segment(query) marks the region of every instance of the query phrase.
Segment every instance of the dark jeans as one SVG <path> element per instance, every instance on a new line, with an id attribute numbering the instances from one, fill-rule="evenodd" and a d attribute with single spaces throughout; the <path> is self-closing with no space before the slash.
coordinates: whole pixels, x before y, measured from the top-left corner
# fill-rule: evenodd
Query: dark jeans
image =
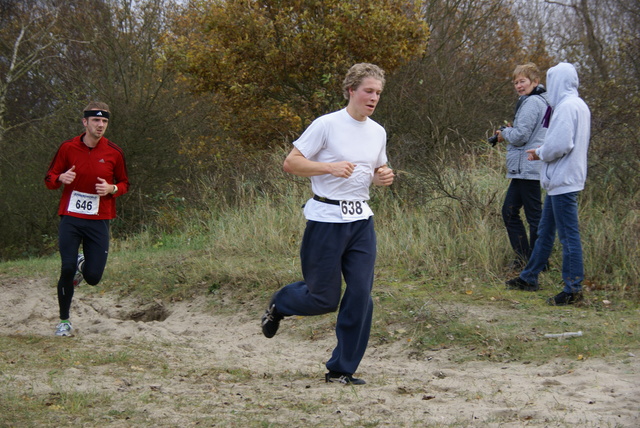
<path id="1" fill-rule="evenodd" d="M 538 226 L 540 221 L 542 210 L 542 206 L 540 182 L 536 180 L 512 179 L 508 188 L 502 208 L 502 217 L 507 230 L 510 243 L 518 258 L 526 262 L 529 258 L 536 242 L 538 234 Z M 524 208 L 525 216 L 529 225 L 529 236 L 527 239 L 527 233 L 520 214 L 521 208 Z"/>
<path id="2" fill-rule="evenodd" d="M 542 219 L 540 223 L 540 235 L 529 262 L 519 277 L 532 284 L 538 284 L 538 274 L 544 270 L 553 249 L 556 233 L 562 245 L 562 277 L 565 284 L 563 290 L 568 293 L 576 293 L 582 291 L 582 283 L 584 276 L 583 253 L 579 228 L 578 209 L 578 192 L 551 196 L 547 195 L 545 200 Z"/>
<path id="3" fill-rule="evenodd" d="M 70 216 L 61 216 L 59 227 L 59 250 L 61 257 L 61 272 L 57 287 L 60 312 L 60 320 L 69 320 L 69 313 L 74 292 L 73 281 L 77 265 L 77 258 L 81 242 L 85 259 L 83 270 L 83 276 L 86 283 L 94 286 L 101 280 L 107 261 L 109 247 L 110 225 L 109 220 L 91 220 L 78 218 Z"/>
<path id="4" fill-rule="evenodd" d="M 329 370 L 349 374 L 354 374 L 367 348 L 372 320 L 373 303 L 371 293 L 374 277 L 374 268 L 376 256 L 376 238 L 372 216 L 367 220 L 362 220 L 349 223 L 328 223 L 308 221 L 300 250 L 302 271 L 304 280 L 290 284 L 282 288 L 275 296 L 275 306 L 282 315 L 298 315 L 307 316 L 324 314 L 338 310 L 336 326 L 337 345 L 326 366 Z M 344 294 L 340 300 L 343 276 L 346 284 Z"/>

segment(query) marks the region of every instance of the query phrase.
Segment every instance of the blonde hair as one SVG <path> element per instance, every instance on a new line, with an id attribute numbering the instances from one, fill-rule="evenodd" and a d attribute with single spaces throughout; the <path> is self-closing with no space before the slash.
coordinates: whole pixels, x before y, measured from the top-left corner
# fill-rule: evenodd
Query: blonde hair
<path id="1" fill-rule="evenodd" d="M 540 82 L 540 78 L 541 74 L 539 69 L 537 65 L 531 62 L 520 65 L 518 65 L 515 69 L 513 73 L 513 80 L 516 80 L 518 76 L 523 76 L 527 78 L 533 82 L 536 81 Z"/>
<path id="2" fill-rule="evenodd" d="M 376 65 L 368 63 L 359 63 L 352 66 L 347 73 L 344 79 L 342 87 L 344 96 L 347 101 L 350 97 L 349 92 L 350 89 L 357 89 L 365 78 L 371 77 L 377 79 L 382 83 L 382 87 L 384 88 L 385 80 L 385 71 Z"/>

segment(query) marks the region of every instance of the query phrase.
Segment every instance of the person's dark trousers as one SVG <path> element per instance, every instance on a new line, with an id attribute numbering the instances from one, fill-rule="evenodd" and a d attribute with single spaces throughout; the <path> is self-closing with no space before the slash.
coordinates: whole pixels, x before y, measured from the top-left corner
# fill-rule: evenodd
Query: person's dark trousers
<path id="1" fill-rule="evenodd" d="M 547 196 L 544 205 L 542 219 L 540 223 L 540 235 L 528 264 L 519 276 L 523 280 L 531 284 L 538 285 L 538 276 L 544 269 L 552 252 L 555 239 L 556 231 L 562 246 L 562 277 L 565 284 L 563 290 L 567 293 L 577 293 L 582 291 L 582 282 L 584 277 L 583 253 L 579 228 L 578 209 L 578 198 L 579 192 L 572 192 L 566 194 Z"/>
<path id="2" fill-rule="evenodd" d="M 296 282 L 283 287 L 274 297 L 274 302 L 279 313 L 286 316 L 293 315 L 317 315 L 332 312 L 339 308 L 336 326 L 337 345 L 325 367 L 331 371 L 349 374 L 354 374 L 363 357 L 368 344 L 372 318 L 373 304 L 371 293 L 373 284 L 376 253 L 376 239 L 373 218 L 349 223 L 327 223 L 308 221 L 303 238 L 300 253 L 302 270 L 304 281 Z M 340 302 L 343 275 L 347 287 Z"/>
<path id="3" fill-rule="evenodd" d="M 508 235 L 510 243 L 517 256 L 521 261 L 526 262 L 529 258 L 534 247 L 538 234 L 538 227 L 542 211 L 541 189 L 539 180 L 511 179 L 505 198 L 502 209 L 502 216 Z M 524 208 L 525 217 L 529 226 L 529 236 L 527 239 L 527 233 L 523 222 L 520 213 L 521 208 Z"/>
<path id="4" fill-rule="evenodd" d="M 91 220 L 78 218 L 70 216 L 61 216 L 59 227 L 59 250 L 61 258 L 61 272 L 57 287 L 59 305 L 60 309 L 60 320 L 69 320 L 69 312 L 74 292 L 73 281 L 77 266 L 77 260 L 80 244 L 82 244 L 85 261 L 83 269 L 83 278 L 86 283 L 92 285 L 98 284 L 102 277 L 106 264 L 108 256 L 110 234 L 109 230 L 110 220 Z"/>

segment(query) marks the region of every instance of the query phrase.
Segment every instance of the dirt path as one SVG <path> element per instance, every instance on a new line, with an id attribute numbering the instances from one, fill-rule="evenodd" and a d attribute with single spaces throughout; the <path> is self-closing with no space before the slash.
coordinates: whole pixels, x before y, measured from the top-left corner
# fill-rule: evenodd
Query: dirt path
<path id="1" fill-rule="evenodd" d="M 306 319 L 286 319 L 276 337 L 268 340 L 261 335 L 257 321 L 263 308 L 247 305 L 245 312 L 232 317 L 211 314 L 204 310 L 205 301 L 183 302 L 166 306 L 158 302 L 141 308 L 133 302 L 118 301 L 107 295 L 87 294 L 81 287 L 75 296 L 72 314 L 76 337 L 58 339 L 77 341 L 85 348 L 107 353 L 109 347 L 157 354 L 155 370 L 145 363 L 129 365 L 124 373 L 104 365 L 77 368 L 70 364 L 57 388 L 103 391 L 126 400 L 114 400 L 112 415 L 131 407 L 130 397 L 142 397 L 134 408 L 143 413 L 150 426 L 395 426 L 544 427 L 567 426 L 592 427 L 640 427 L 640 356 L 629 355 L 623 363 L 590 358 L 584 361 L 557 360 L 542 364 L 472 362 L 458 365 L 449 360 L 449 351 L 436 351 L 421 360 L 414 359 L 401 342 L 369 348 L 358 374 L 369 383 L 364 387 L 348 387 L 323 383 L 324 362 L 334 345 L 334 337 L 324 331 L 312 340 L 305 332 L 312 328 Z M 58 312 L 54 286 L 43 280 L 22 282 L 0 279 L 0 335 L 52 335 Z M 37 373 L 0 373 L 30 385 L 36 393 L 54 394 L 52 385 L 37 378 Z M 101 426 L 132 426 L 122 419 L 105 417 Z"/>

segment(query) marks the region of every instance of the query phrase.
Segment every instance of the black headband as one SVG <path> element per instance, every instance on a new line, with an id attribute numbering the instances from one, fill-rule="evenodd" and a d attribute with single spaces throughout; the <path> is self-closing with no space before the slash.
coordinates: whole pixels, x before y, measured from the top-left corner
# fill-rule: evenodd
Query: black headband
<path id="1" fill-rule="evenodd" d="M 86 110 L 88 111 L 84 111 L 84 118 L 93 117 L 102 117 L 108 119 L 109 119 L 110 114 L 108 111 L 102 110 Z"/>

